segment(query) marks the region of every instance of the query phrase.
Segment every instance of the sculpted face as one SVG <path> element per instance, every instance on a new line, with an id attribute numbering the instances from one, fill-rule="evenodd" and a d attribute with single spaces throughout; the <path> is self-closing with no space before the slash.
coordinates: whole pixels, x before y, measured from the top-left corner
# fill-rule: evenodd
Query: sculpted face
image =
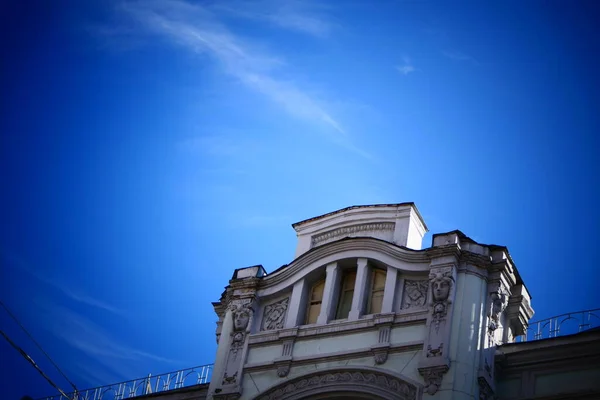
<path id="1" fill-rule="evenodd" d="M 433 283 L 433 296 L 436 301 L 442 301 L 447 299 L 449 295 L 450 288 L 450 284 L 448 280 L 444 279 L 436 279 Z"/>
<path id="2" fill-rule="evenodd" d="M 243 311 L 236 314 L 234 321 L 234 326 L 235 330 L 242 330 L 246 328 L 248 324 L 249 320 L 249 315 L 247 312 Z"/>

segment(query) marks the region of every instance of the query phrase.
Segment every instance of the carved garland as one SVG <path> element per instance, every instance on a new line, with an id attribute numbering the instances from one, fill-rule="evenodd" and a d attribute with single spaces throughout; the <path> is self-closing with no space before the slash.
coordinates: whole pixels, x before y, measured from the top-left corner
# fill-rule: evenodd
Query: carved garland
<path id="1" fill-rule="evenodd" d="M 256 400 L 277 400 L 289 398 L 296 398 L 304 393 L 309 394 L 314 390 L 321 392 L 328 387 L 337 387 L 341 390 L 352 390 L 353 385 L 360 385 L 360 387 L 379 391 L 384 390 L 388 394 L 390 399 L 400 399 L 411 400 L 417 398 L 417 388 L 408 383 L 382 373 L 367 371 L 348 371 L 344 372 L 320 371 L 307 376 L 298 378 L 288 383 L 273 388 L 256 398 Z"/>

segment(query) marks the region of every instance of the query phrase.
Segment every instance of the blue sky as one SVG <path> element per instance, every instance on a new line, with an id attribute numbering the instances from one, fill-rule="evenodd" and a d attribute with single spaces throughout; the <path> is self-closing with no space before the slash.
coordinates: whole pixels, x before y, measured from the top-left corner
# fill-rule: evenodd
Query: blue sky
<path id="1" fill-rule="evenodd" d="M 503 3 L 394 1 L 368 2 L 250 1 L 65 1 L 12 1 L 0 5 L 2 37 L 0 61 L 0 218 L 0 296 L 79 387 L 89 387 L 212 362 L 215 350 L 215 317 L 210 302 L 218 299 L 234 268 L 260 264 L 270 271 L 292 260 L 296 243 L 291 223 L 350 205 L 415 201 L 431 230 L 423 243 L 429 247 L 432 233 L 459 229 L 479 242 L 507 245 L 532 295 L 537 320 L 569 311 L 599 307 L 594 250 L 600 217 L 597 205 L 600 94 L 598 7 L 594 2 L 529 1 Z M 6 342 L 0 342 L 0 390 L 7 399 L 55 393 Z M 5 313 L 0 311 L 0 327 L 18 342 L 63 389 L 69 387 Z"/>

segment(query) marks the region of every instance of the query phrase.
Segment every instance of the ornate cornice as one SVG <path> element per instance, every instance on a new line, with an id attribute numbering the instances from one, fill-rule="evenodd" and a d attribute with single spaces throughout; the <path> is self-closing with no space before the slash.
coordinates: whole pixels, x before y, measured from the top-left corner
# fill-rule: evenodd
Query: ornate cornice
<path id="1" fill-rule="evenodd" d="M 257 396 L 254 400 L 292 400 L 306 398 L 312 395 L 330 392 L 352 392 L 374 394 L 387 400 L 397 399 L 402 400 L 417 399 L 421 392 L 420 387 L 405 379 L 380 370 L 381 369 L 361 368 L 338 368 L 313 372 L 284 382 Z"/>

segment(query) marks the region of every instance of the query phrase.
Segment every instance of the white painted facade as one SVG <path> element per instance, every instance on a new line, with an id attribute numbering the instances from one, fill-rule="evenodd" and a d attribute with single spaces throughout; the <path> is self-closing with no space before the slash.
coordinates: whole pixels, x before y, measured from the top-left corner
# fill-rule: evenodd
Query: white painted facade
<path id="1" fill-rule="evenodd" d="M 505 247 L 478 244 L 458 231 L 434 235 L 432 247 L 421 249 L 422 239 L 427 229 L 414 203 L 352 207 L 294 224 L 298 239 L 295 260 L 269 275 L 259 266 L 237 270 L 218 303 L 213 303 L 218 316 L 217 333 L 218 349 L 208 399 L 297 399 L 338 398 L 402 399 L 462 399 L 491 398 L 495 389 L 494 352 L 497 345 L 510 342 L 525 329 L 533 313 L 529 295 Z M 386 274 L 384 284 L 378 289 L 374 283 L 375 271 Z M 348 289 L 347 282 L 352 282 L 351 295 L 344 310 L 342 291 Z M 324 287 L 321 297 L 314 293 L 322 279 Z M 317 313 L 310 324 L 309 309 Z"/>

